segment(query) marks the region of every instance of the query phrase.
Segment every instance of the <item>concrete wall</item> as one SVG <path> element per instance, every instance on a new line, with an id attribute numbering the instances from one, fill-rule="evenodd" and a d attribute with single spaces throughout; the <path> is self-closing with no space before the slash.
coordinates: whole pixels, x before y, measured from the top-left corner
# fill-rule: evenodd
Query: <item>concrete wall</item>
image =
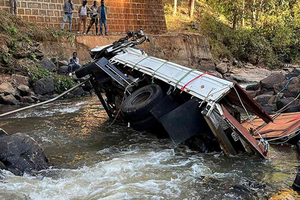
<path id="1" fill-rule="evenodd" d="M 125 32 L 129 30 L 136 30 L 143 27 L 146 32 L 158 33 L 166 31 L 166 25 L 164 13 L 162 0 L 105 0 L 105 5 L 109 8 L 108 19 L 108 33 L 118 33 Z M 58 29 L 60 30 L 64 14 L 62 8 L 65 0 L 18 0 L 18 15 L 24 20 L 32 22 L 42 26 Z M 78 15 L 77 10 L 81 3 L 81 0 L 72 0 L 75 4 L 75 11 L 73 15 L 73 23 L 72 30 L 78 30 Z M 10 12 L 10 5 L 9 0 L 0 0 L 0 9 Z M 88 6 L 92 5 L 93 0 L 88 0 Z M 98 0 L 98 5 L 100 5 L 100 0 Z M 68 26 L 64 27 L 67 29 Z"/>

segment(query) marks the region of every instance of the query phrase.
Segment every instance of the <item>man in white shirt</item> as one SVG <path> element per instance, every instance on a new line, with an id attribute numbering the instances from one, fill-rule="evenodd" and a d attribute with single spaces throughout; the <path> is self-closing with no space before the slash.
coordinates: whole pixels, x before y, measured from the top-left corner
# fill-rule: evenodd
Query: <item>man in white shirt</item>
<path id="1" fill-rule="evenodd" d="M 84 26 L 83 33 L 83 34 L 87 34 L 85 33 L 86 29 L 87 14 L 90 13 L 90 8 L 86 6 L 87 2 L 87 1 L 84 0 L 82 3 L 83 4 L 79 7 L 78 12 L 80 18 L 78 24 L 78 34 L 80 33 L 81 23 L 82 21 Z"/>
<path id="2" fill-rule="evenodd" d="M 77 52 L 73 52 L 73 54 L 70 58 L 69 56 L 68 63 L 68 72 L 71 73 L 75 71 L 81 67 L 81 65 L 79 63 L 79 58 L 77 56 Z"/>

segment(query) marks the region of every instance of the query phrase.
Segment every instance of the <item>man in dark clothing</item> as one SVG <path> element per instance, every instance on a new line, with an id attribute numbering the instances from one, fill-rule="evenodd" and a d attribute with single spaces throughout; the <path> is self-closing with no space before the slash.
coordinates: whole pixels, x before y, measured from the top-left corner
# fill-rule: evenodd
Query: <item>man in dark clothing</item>
<path id="1" fill-rule="evenodd" d="M 18 4 L 17 0 L 10 0 L 11 9 L 11 13 L 16 16 L 17 16 L 17 2 Z"/>
<path id="2" fill-rule="evenodd" d="M 98 13 L 100 14 L 100 34 L 103 35 L 103 31 L 102 24 L 104 24 L 105 30 L 105 34 L 107 37 L 107 17 L 108 9 L 104 4 L 104 0 L 101 0 L 101 5 L 98 9 Z"/>
<path id="3" fill-rule="evenodd" d="M 79 58 L 77 56 L 77 52 L 73 52 L 73 54 L 70 58 L 69 56 L 68 64 L 69 62 L 68 67 L 68 72 L 70 73 L 74 71 L 75 71 L 81 67 L 81 65 L 79 63 Z"/>
<path id="4" fill-rule="evenodd" d="M 63 10 L 65 14 L 62 26 L 62 31 L 64 28 L 65 24 L 69 18 L 69 32 L 71 32 L 72 24 L 72 15 L 74 8 L 74 4 L 75 3 L 71 2 L 71 0 L 69 0 L 65 2 L 63 8 Z"/>
<path id="5" fill-rule="evenodd" d="M 98 14 L 97 9 L 98 11 L 97 2 L 98 1 L 94 1 L 94 2 L 93 6 L 90 7 L 91 13 L 91 19 L 90 24 L 88 28 L 86 33 L 88 34 L 88 33 L 90 29 L 93 25 L 95 22 L 96 34 L 97 36 L 98 32 Z"/>

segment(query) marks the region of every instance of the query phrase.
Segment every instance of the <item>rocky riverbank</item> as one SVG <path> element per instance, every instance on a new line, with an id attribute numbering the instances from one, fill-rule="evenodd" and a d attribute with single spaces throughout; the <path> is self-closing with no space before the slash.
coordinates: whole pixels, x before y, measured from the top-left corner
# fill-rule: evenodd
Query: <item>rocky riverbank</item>
<path id="1" fill-rule="evenodd" d="M 230 61 L 225 59 L 216 66 L 216 71 L 222 74 L 223 77 L 232 81 L 247 85 L 245 88 L 249 95 L 255 100 L 270 114 L 274 113 L 282 108 L 294 99 L 300 92 L 300 65 L 287 65 L 282 70 L 271 71 L 270 69 L 253 66 L 252 64 L 248 63 L 243 63 L 236 61 Z M 300 100 L 296 99 L 284 112 L 295 112 L 300 111 Z"/>

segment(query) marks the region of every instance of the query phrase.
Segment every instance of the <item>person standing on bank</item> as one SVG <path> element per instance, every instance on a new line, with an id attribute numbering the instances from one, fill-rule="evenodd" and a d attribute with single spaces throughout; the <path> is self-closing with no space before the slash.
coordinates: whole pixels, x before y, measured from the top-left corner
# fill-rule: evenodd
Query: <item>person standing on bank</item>
<path id="1" fill-rule="evenodd" d="M 17 15 L 17 0 L 10 0 L 11 10 L 11 14 L 15 15 L 16 17 Z"/>
<path id="2" fill-rule="evenodd" d="M 72 26 L 72 15 L 74 8 L 74 4 L 75 3 L 71 2 L 71 0 L 69 0 L 65 2 L 63 8 L 63 10 L 65 14 L 62 26 L 62 30 L 64 30 L 65 24 L 69 18 L 69 32 L 71 32 Z"/>
<path id="3" fill-rule="evenodd" d="M 98 14 L 97 9 L 98 11 L 97 2 L 98 1 L 94 1 L 93 5 L 90 7 L 91 13 L 91 19 L 90 24 L 88 28 L 86 33 L 88 34 L 88 33 L 90 29 L 93 25 L 94 24 L 95 24 L 96 34 L 97 36 L 98 32 Z"/>
<path id="4" fill-rule="evenodd" d="M 86 28 L 87 14 L 90 13 L 90 8 L 89 8 L 86 6 L 87 2 L 88 1 L 84 0 L 78 10 L 79 16 L 78 29 L 78 33 L 80 33 L 81 23 L 82 22 L 83 22 L 83 26 L 84 26 L 83 30 L 83 34 L 85 34 Z"/>
<path id="5" fill-rule="evenodd" d="M 103 31 L 102 24 L 104 24 L 105 30 L 105 34 L 107 37 L 107 17 L 108 9 L 104 4 L 104 0 L 101 0 L 101 5 L 98 9 L 98 13 L 100 14 L 100 21 L 99 19 L 100 25 L 100 35 L 103 35 Z"/>

